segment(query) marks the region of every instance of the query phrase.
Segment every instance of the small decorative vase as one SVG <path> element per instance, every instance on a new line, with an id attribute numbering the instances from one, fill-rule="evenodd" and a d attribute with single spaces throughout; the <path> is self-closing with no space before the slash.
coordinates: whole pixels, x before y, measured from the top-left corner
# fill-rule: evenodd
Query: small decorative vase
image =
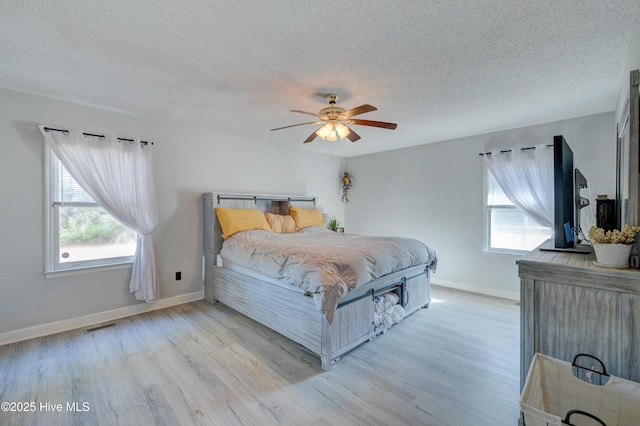
<path id="1" fill-rule="evenodd" d="M 624 244 L 594 244 L 594 249 L 597 261 L 594 263 L 598 266 L 613 268 L 629 268 L 629 259 L 632 247 L 632 245 Z"/>

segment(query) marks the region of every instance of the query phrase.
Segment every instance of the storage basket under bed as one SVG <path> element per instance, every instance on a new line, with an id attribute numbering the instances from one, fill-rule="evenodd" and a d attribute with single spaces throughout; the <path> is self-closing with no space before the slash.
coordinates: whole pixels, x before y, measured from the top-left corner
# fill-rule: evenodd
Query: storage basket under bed
<path id="1" fill-rule="evenodd" d="M 574 376 L 573 364 L 544 355 L 536 353 L 531 364 L 520 399 L 520 406 L 526 426 L 559 426 L 567 424 L 581 425 L 636 426 L 640 425 L 640 383 L 608 375 L 604 369 L 604 374 L 609 379 L 602 385 L 588 383 Z M 578 410 L 599 418 L 601 423 L 584 415 L 572 416 L 568 423 L 563 423 L 563 419 L 573 410 Z"/>

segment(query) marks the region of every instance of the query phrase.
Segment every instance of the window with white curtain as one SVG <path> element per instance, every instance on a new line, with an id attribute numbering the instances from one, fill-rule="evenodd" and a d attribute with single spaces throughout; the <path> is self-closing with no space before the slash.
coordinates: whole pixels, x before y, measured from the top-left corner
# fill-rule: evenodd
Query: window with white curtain
<path id="1" fill-rule="evenodd" d="M 548 227 L 542 226 L 529 217 L 512 203 L 506 195 L 489 170 L 485 167 L 486 172 L 487 190 L 485 195 L 486 209 L 486 250 L 496 252 L 524 253 L 532 250 L 551 237 L 553 231 Z"/>
<path id="2" fill-rule="evenodd" d="M 127 263 L 132 263 L 135 254 L 137 234 L 117 221 L 91 198 L 72 177 L 49 147 L 45 145 L 48 169 L 47 174 L 48 223 L 47 230 L 47 272 L 60 271 L 88 267 L 93 267 Z"/>

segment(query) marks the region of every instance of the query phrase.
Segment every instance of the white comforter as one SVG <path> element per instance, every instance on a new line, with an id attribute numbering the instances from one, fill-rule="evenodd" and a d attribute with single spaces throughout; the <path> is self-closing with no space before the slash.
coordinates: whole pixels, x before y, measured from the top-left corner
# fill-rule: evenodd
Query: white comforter
<path id="1" fill-rule="evenodd" d="M 266 231 L 256 230 L 237 233 L 224 242 L 221 255 L 225 259 L 302 289 L 312 295 L 319 310 L 331 325 L 339 298 L 345 293 L 380 277 L 402 269 L 421 264 L 429 264 L 431 270 L 435 271 L 437 260 L 435 251 L 419 241 L 413 239 L 394 237 L 368 237 L 351 234 L 339 234 L 320 227 L 311 227 L 292 234 L 277 234 Z"/>

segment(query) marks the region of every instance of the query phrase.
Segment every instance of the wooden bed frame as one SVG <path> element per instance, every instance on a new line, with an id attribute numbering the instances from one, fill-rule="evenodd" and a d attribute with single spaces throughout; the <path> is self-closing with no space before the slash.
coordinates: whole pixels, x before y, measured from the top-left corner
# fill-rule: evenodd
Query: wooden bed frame
<path id="1" fill-rule="evenodd" d="M 289 205 L 305 208 L 315 208 L 316 201 L 314 197 L 269 195 L 219 194 L 210 192 L 203 194 L 204 206 L 205 299 L 211 303 L 220 302 L 289 338 L 320 358 L 322 368 L 327 371 L 341 356 L 364 342 L 372 339 L 390 327 L 374 327 L 374 296 L 392 291 L 398 295 L 407 315 L 423 307 L 427 307 L 430 302 L 430 274 L 429 265 L 424 264 L 402 270 L 382 277 L 346 294 L 340 299 L 332 324 L 328 324 L 325 318 L 317 309 L 312 297 L 304 295 L 300 289 L 262 280 L 254 276 L 219 266 L 218 258 L 223 242 L 221 228 L 213 208 L 218 207 L 257 209 L 277 214 L 289 214 Z"/>

